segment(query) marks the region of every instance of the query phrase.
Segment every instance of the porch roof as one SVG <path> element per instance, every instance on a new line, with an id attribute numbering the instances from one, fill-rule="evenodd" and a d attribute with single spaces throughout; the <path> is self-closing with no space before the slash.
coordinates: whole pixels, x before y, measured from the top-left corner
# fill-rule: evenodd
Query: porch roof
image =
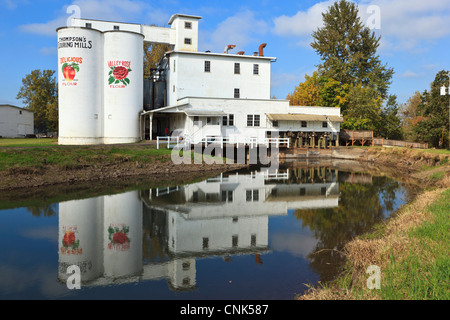
<path id="1" fill-rule="evenodd" d="M 189 109 L 185 109 L 184 112 L 187 116 L 225 116 L 226 114 L 225 112 L 218 110 L 209 110 Z"/>
<path id="2" fill-rule="evenodd" d="M 272 114 L 267 114 L 267 116 L 271 121 L 275 120 L 280 121 L 327 121 L 327 117 L 330 121 L 335 122 L 343 122 L 343 118 L 338 116 L 313 115 L 311 114 L 291 114 L 293 113 L 287 114 L 274 114 L 270 113 Z"/>

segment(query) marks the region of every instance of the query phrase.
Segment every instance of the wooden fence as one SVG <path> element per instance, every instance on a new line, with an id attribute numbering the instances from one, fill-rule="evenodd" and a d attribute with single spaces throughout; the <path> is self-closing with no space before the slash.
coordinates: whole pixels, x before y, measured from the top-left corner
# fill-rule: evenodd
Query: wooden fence
<path id="1" fill-rule="evenodd" d="M 341 130 L 340 135 L 340 139 L 343 140 L 346 145 L 354 145 L 354 143 L 359 143 L 364 146 L 364 145 L 381 146 L 394 146 L 403 147 L 424 149 L 428 149 L 428 143 L 409 142 L 397 140 L 392 140 L 381 138 L 377 138 L 373 136 L 373 131 L 359 131 L 345 130 Z"/>
<path id="2" fill-rule="evenodd" d="M 411 148 L 428 149 L 428 143 L 407 142 L 406 141 L 392 140 L 381 138 L 374 138 L 373 141 L 373 145 L 390 146 L 406 147 Z"/>

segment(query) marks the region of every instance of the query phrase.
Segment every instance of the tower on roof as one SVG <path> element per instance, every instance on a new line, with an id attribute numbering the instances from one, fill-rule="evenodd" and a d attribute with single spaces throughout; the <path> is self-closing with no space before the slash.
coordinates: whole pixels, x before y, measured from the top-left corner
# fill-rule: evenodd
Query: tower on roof
<path id="1" fill-rule="evenodd" d="M 183 51 L 198 52 L 198 22 L 203 17 L 190 15 L 180 14 L 173 14 L 168 23 L 175 32 L 175 41 L 174 51 Z"/>

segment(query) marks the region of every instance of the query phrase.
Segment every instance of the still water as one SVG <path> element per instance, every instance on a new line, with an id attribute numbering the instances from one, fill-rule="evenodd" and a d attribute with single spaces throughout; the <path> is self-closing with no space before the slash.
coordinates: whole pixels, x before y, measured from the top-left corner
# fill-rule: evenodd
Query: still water
<path id="1" fill-rule="evenodd" d="M 30 205 L 0 210 L 0 299 L 244 299 L 271 299 L 290 300 L 307 289 L 306 285 L 332 279 L 343 258 L 338 252 L 349 239 L 370 229 L 372 225 L 386 218 L 408 200 L 409 192 L 405 185 L 385 176 L 341 168 L 334 164 L 299 162 L 271 171 L 264 168 L 227 173 L 197 183 L 161 188 L 139 188 L 135 190 L 49 204 L 43 207 Z M 81 273 L 81 289 L 69 289 L 72 264 L 78 266 Z"/>

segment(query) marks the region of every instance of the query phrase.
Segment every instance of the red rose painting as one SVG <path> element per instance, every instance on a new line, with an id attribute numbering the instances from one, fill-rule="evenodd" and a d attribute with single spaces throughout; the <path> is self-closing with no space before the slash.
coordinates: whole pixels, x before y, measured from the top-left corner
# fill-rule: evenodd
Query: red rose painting
<path id="1" fill-rule="evenodd" d="M 130 80 L 129 80 L 128 76 L 132 69 L 122 66 L 111 66 L 108 75 L 109 76 L 108 81 L 108 85 L 119 84 L 126 86 L 130 84 Z"/>

